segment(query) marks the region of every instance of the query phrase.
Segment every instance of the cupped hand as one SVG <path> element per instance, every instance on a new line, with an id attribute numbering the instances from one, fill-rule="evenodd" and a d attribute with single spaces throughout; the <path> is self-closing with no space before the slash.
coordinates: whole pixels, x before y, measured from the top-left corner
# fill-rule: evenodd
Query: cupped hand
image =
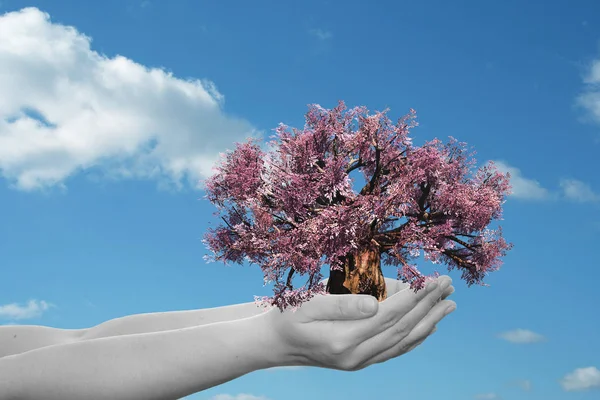
<path id="1" fill-rule="evenodd" d="M 416 293 L 412 290 L 399 289 L 392 295 L 388 285 L 388 298 L 379 304 L 371 295 L 318 295 L 302 305 L 295 313 L 288 309 L 282 313 L 278 309 L 274 309 L 265 314 L 286 356 L 286 364 L 312 366 L 349 371 L 359 370 L 375 363 L 380 363 L 408 352 L 424 341 L 435 329 L 436 324 L 456 307 L 454 302 L 442 299 L 453 291 L 450 277 L 444 276 L 437 279 Z"/>

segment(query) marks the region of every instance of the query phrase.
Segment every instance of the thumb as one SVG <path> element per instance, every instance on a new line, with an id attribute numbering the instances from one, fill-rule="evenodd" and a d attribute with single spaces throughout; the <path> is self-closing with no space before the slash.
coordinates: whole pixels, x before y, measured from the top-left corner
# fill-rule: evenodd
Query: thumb
<path id="1" fill-rule="evenodd" d="M 311 308 L 311 316 L 316 320 L 348 320 L 369 318 L 375 315 L 378 310 L 379 304 L 376 298 L 370 295 L 344 294 L 337 294 L 333 295 L 329 294 L 314 298 L 315 302 Z"/>

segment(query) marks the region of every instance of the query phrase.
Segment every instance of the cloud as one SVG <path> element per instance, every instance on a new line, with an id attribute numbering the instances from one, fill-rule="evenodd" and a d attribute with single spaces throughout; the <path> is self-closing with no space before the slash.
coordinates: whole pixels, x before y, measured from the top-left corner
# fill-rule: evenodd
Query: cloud
<path id="1" fill-rule="evenodd" d="M 478 394 L 473 397 L 477 400 L 499 400 L 500 398 L 500 396 L 494 393 L 481 393 L 483 394 Z"/>
<path id="2" fill-rule="evenodd" d="M 248 394 L 238 394 L 237 396 L 233 396 L 228 394 L 220 394 L 211 398 L 210 400 L 270 400 L 263 396 L 256 396 Z"/>
<path id="3" fill-rule="evenodd" d="M 600 58 L 591 62 L 588 70 L 583 78 L 584 88 L 581 94 L 576 99 L 576 105 L 584 109 L 589 119 L 593 122 L 600 123 Z"/>
<path id="4" fill-rule="evenodd" d="M 587 184 L 583 182 L 573 179 L 564 179 L 560 181 L 560 186 L 562 190 L 564 197 L 570 200 L 582 203 L 587 202 L 600 202 L 600 194 L 594 192 L 591 187 Z"/>
<path id="5" fill-rule="evenodd" d="M 323 29 L 310 29 L 309 32 L 312 35 L 316 37 L 321 40 L 326 40 L 331 39 L 333 35 L 332 34 L 331 32 L 322 30 Z"/>
<path id="6" fill-rule="evenodd" d="M 543 200 L 556 199 L 559 197 L 557 192 L 552 193 L 541 185 L 538 181 L 524 177 L 519 169 L 509 165 L 502 161 L 493 161 L 498 170 L 504 173 L 510 173 L 510 182 L 512 186 L 512 192 L 511 197 L 526 200 Z M 563 199 L 582 203 L 589 202 L 600 202 L 600 194 L 594 192 L 590 186 L 584 182 L 574 179 L 563 179 L 559 181 L 560 194 Z"/>
<path id="7" fill-rule="evenodd" d="M 14 303 L 4 305 L 0 305 L 0 318 L 18 320 L 35 318 L 39 317 L 52 306 L 52 305 L 44 301 L 31 300 L 25 305 L 21 305 Z"/>
<path id="8" fill-rule="evenodd" d="M 540 342 L 545 340 L 544 336 L 529 330 L 521 329 L 517 329 L 505 332 L 498 334 L 498 337 L 512 343 L 521 344 L 535 343 Z"/>
<path id="9" fill-rule="evenodd" d="M 600 370 L 593 366 L 589 367 L 576 369 L 561 379 L 560 383 L 565 391 L 581 391 L 596 388 L 596 389 L 600 388 Z"/>
<path id="10" fill-rule="evenodd" d="M 587 76 L 585 77 L 584 82 L 588 84 L 600 84 L 600 60 L 595 60 L 592 64 Z"/>
<path id="11" fill-rule="evenodd" d="M 110 58 L 91 49 L 91 39 L 72 27 L 51 22 L 49 15 L 34 7 L 0 15 L 0 157 L 0 174 L 16 187 L 25 190 L 64 186 L 67 179 L 78 173 L 85 172 L 112 179 L 154 179 L 162 186 L 180 188 L 185 184 L 195 185 L 199 179 L 212 175 L 212 167 L 219 157 L 218 153 L 251 136 L 260 136 L 249 122 L 226 114 L 223 110 L 224 97 L 210 81 L 178 78 L 163 69 L 146 67 L 120 55 Z"/>
<path id="12" fill-rule="evenodd" d="M 512 192 L 511 197 L 528 200 L 539 200 L 548 198 L 550 194 L 547 189 L 543 188 L 539 182 L 534 180 L 523 177 L 520 170 L 517 168 L 513 167 L 502 161 L 493 161 L 498 170 L 504 173 L 510 173 L 510 181 L 512 188 Z"/>

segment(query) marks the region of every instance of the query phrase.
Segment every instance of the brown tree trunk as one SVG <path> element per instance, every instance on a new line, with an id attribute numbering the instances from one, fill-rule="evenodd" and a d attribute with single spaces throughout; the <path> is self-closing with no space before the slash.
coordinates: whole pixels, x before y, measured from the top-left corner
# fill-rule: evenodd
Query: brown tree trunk
<path id="1" fill-rule="evenodd" d="M 387 298 L 387 294 L 385 282 L 381 269 L 381 261 L 380 252 L 377 250 L 365 248 L 344 257 L 344 271 L 331 270 L 329 279 L 327 285 L 326 292 L 333 294 L 370 294 L 376 298 L 381 302 Z"/>

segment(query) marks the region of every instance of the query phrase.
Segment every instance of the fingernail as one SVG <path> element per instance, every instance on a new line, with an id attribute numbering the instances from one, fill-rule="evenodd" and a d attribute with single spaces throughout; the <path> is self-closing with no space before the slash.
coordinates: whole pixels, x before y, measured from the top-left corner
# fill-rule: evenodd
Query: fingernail
<path id="1" fill-rule="evenodd" d="M 451 280 L 449 279 L 444 279 L 443 283 L 441 285 L 441 289 L 443 290 L 447 289 L 450 285 L 451 284 Z"/>
<path id="2" fill-rule="evenodd" d="M 457 306 L 452 305 L 448 307 L 445 312 L 444 315 L 447 315 L 454 311 L 455 311 L 456 307 Z"/>
<path id="3" fill-rule="evenodd" d="M 365 299 L 361 301 L 359 305 L 359 309 L 364 313 L 365 313 L 369 314 L 373 312 L 377 306 L 376 300 L 375 302 L 374 299 Z"/>

